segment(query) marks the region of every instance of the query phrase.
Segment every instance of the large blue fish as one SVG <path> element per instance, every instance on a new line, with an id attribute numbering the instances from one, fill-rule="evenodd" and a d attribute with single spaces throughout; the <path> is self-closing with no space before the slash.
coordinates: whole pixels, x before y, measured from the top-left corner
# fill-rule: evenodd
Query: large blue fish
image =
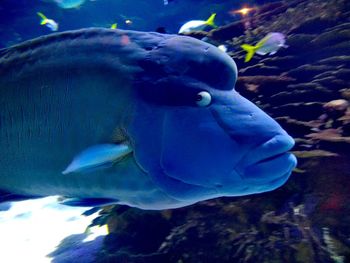
<path id="1" fill-rule="evenodd" d="M 295 142 L 275 121 L 256 106 L 238 94 L 234 88 L 237 77 L 237 69 L 233 60 L 226 54 L 210 44 L 188 37 L 176 35 L 92 28 L 43 36 L 0 51 L 0 189 L 2 201 L 38 196 L 57 195 L 69 197 L 64 203 L 72 205 L 86 205 L 123 204 L 144 209 L 162 209 L 182 207 L 199 201 L 222 196 L 240 196 L 273 190 L 286 182 L 296 164 L 296 158 L 289 151 Z"/>

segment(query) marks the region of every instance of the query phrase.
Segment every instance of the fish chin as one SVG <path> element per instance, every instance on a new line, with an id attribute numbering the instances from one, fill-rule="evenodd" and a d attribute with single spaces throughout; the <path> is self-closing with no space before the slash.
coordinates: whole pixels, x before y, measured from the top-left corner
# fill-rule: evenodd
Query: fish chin
<path id="1" fill-rule="evenodd" d="M 162 150 L 160 158 L 160 164 L 163 170 L 172 178 L 188 184 L 206 187 L 212 187 L 217 184 L 224 184 L 227 180 L 232 181 L 228 177 L 233 168 L 237 165 L 236 161 L 239 160 L 240 152 L 236 142 L 230 138 L 228 134 L 218 125 L 209 110 L 201 109 L 188 109 L 185 111 L 168 111 L 163 123 L 162 142 Z"/>
<path id="2" fill-rule="evenodd" d="M 245 168 L 244 172 L 242 176 L 244 180 L 247 180 L 252 183 L 264 183 L 262 182 L 270 183 L 290 175 L 292 171 L 296 166 L 297 161 L 294 155 L 290 153 L 283 153 L 272 157 L 267 158 Z"/>
<path id="3" fill-rule="evenodd" d="M 296 167 L 297 161 L 295 156 L 288 151 L 294 146 L 294 141 L 291 137 L 284 133 L 281 133 L 258 145 L 247 153 L 241 160 L 239 164 L 235 169 L 242 179 L 242 183 L 249 186 L 249 192 L 256 193 L 272 190 L 282 185 L 288 178 L 291 174 L 292 170 Z"/>

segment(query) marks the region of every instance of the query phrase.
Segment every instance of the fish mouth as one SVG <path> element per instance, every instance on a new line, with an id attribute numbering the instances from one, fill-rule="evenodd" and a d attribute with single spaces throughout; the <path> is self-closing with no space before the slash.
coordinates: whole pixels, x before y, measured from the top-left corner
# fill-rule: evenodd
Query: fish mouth
<path id="1" fill-rule="evenodd" d="M 271 182 L 278 180 L 282 178 L 288 177 L 296 166 L 297 162 L 296 157 L 292 154 L 287 152 L 270 157 L 262 160 L 256 163 L 245 168 L 243 178 L 252 182 L 252 183 Z"/>
<path id="2" fill-rule="evenodd" d="M 243 168 L 237 169 L 241 175 L 243 179 L 251 181 L 253 183 L 269 182 L 281 179 L 289 176 L 294 168 L 296 167 L 297 163 L 296 157 L 292 153 L 288 152 L 294 145 L 294 140 L 288 135 L 285 134 L 281 135 L 277 135 L 254 149 L 243 158 Z"/>
<path id="3" fill-rule="evenodd" d="M 275 161 L 279 161 L 284 155 L 289 154 L 284 152 L 283 153 L 277 154 L 270 157 L 268 157 L 257 162 L 255 165 L 261 165 L 271 162 Z"/>
<path id="4" fill-rule="evenodd" d="M 257 146 L 244 157 L 243 162 L 249 165 L 267 161 L 272 160 L 285 153 L 286 153 L 292 149 L 295 143 L 293 138 L 286 134 L 279 134 L 272 137 L 272 138 Z"/>

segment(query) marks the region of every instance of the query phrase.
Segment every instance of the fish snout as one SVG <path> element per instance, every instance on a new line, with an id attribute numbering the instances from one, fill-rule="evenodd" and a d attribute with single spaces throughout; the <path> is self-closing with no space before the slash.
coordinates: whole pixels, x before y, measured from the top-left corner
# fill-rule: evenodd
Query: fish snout
<path id="1" fill-rule="evenodd" d="M 282 127 L 273 119 L 267 114 L 254 104 L 236 92 L 232 91 L 219 98 L 220 100 L 218 104 L 212 107 L 212 111 L 213 115 L 219 124 L 233 140 L 237 141 L 245 149 L 250 149 L 256 145 L 259 145 L 263 142 L 268 140 L 278 134 L 286 134 Z"/>
<path id="2" fill-rule="evenodd" d="M 228 184 L 224 190 L 227 195 L 241 195 L 265 192 L 273 190 L 285 183 L 291 174 L 297 163 L 296 157 L 287 151 L 291 150 L 295 143 L 293 139 L 276 121 L 254 104 L 233 90 L 232 92 L 217 96 L 217 103 L 211 107 L 212 113 L 218 124 L 229 136 L 236 143 L 239 150 L 235 164 L 230 177 L 232 181 L 239 180 L 241 189 L 237 190 L 232 184 Z"/>
<path id="3" fill-rule="evenodd" d="M 278 134 L 254 148 L 245 155 L 241 161 L 239 166 L 235 170 L 241 175 L 243 180 L 247 180 L 253 184 L 261 184 L 263 183 L 276 185 L 280 186 L 287 180 L 292 171 L 297 166 L 297 160 L 295 156 L 287 151 L 291 150 L 295 143 L 292 137 L 287 134 Z"/>

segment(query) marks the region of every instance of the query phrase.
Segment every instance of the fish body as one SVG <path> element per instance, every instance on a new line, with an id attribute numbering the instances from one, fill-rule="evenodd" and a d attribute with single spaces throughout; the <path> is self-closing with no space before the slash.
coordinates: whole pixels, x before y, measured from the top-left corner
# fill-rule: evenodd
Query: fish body
<path id="1" fill-rule="evenodd" d="M 48 19 L 45 15 L 40 12 L 36 13 L 41 17 L 41 23 L 39 24 L 47 26 L 51 31 L 57 31 L 58 29 L 58 23 L 55 21 L 51 19 Z"/>
<path id="2" fill-rule="evenodd" d="M 237 196 L 270 191 L 285 183 L 296 164 L 295 156 L 288 152 L 294 143 L 293 139 L 269 116 L 234 90 L 237 74 L 236 64 L 228 55 L 210 44 L 188 37 L 183 36 L 99 28 L 92 28 L 53 34 L 28 41 L 0 51 L 0 201 L 30 197 L 57 195 L 69 197 L 67 205 L 84 205 L 123 204 L 144 209 L 159 210 L 186 206 L 202 200 L 223 196 Z"/>
<path id="3" fill-rule="evenodd" d="M 245 62 L 246 62 L 250 61 L 254 54 L 255 53 L 259 54 L 260 55 L 267 55 L 265 54 L 273 55 L 282 47 L 286 48 L 289 46 L 285 45 L 286 42 L 284 34 L 276 32 L 274 32 L 268 34 L 254 46 L 249 45 L 245 44 L 241 46 L 247 53 L 245 60 Z"/>
<path id="4" fill-rule="evenodd" d="M 206 21 L 202 20 L 192 20 L 186 23 L 180 28 L 178 33 L 180 34 L 183 33 L 190 33 L 190 32 L 203 30 L 208 26 L 214 27 L 215 29 L 216 25 L 214 24 L 214 20 L 216 15 L 214 12 Z"/>

